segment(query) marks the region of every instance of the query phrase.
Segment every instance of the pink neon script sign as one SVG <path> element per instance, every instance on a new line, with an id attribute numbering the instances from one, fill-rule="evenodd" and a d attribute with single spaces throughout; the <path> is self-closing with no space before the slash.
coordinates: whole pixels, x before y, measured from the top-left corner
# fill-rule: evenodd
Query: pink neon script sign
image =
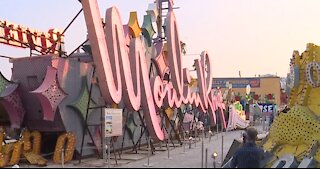
<path id="1" fill-rule="evenodd" d="M 192 81 L 188 69 L 182 69 L 181 49 L 176 20 L 173 11 L 169 12 L 167 20 L 168 50 L 170 74 L 171 73 L 171 82 L 165 84 L 158 75 L 149 79 L 148 70 L 145 57 L 145 50 L 143 45 L 139 38 L 135 38 L 130 41 L 129 54 L 127 51 L 126 41 L 119 12 L 115 7 L 110 8 L 106 11 L 105 32 L 103 29 L 98 5 L 96 0 L 82 0 L 83 9 L 85 17 L 96 70 L 99 80 L 99 86 L 103 97 L 108 104 L 117 103 L 123 100 L 126 107 L 132 111 L 138 111 L 142 106 L 148 129 L 152 137 L 160 140 L 164 140 L 164 134 L 160 126 L 160 118 L 157 112 L 161 106 L 180 107 L 182 103 L 194 105 L 204 112 L 211 112 L 213 120 L 216 121 L 215 111 L 219 108 L 223 110 L 224 106 L 222 102 L 221 92 L 214 95 L 215 90 L 211 90 L 211 83 L 212 77 L 209 70 L 206 77 L 205 65 L 210 70 L 210 58 L 206 52 L 202 52 L 201 60 L 196 60 L 197 73 L 200 93 L 192 92 L 188 84 Z M 226 127 L 223 112 L 221 110 L 222 119 L 224 123 L 224 127 Z"/>

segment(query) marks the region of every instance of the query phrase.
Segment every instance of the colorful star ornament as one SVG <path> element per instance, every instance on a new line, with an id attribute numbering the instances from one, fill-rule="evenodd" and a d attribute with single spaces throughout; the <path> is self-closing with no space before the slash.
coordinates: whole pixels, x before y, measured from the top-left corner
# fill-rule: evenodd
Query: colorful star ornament
<path id="1" fill-rule="evenodd" d="M 3 91 L 10 82 L 5 78 L 1 72 L 0 73 L 0 93 Z"/>
<path id="2" fill-rule="evenodd" d="M 171 127 L 170 126 L 170 121 L 168 119 L 172 119 L 175 114 L 175 113 L 174 109 L 173 109 L 169 107 L 170 108 L 165 109 L 165 112 L 167 116 L 169 118 L 165 120 L 165 123 L 167 128 Z"/>
<path id="3" fill-rule="evenodd" d="M 132 139 L 134 138 L 134 134 L 137 127 L 137 123 L 136 125 L 134 118 L 134 114 L 132 113 L 130 113 L 128 119 L 126 127 L 128 132 L 129 137 Z"/>
<path id="4" fill-rule="evenodd" d="M 150 15 L 144 15 L 144 19 L 142 27 L 142 33 L 145 38 L 146 38 L 149 48 L 152 44 L 152 38 L 155 33 L 156 33 L 154 29 L 152 24 L 151 17 Z"/>
<path id="5" fill-rule="evenodd" d="M 141 29 L 139 25 L 137 16 L 137 12 L 130 12 L 130 16 L 128 25 L 129 29 L 129 32 L 133 38 L 135 38 L 139 37 L 141 33 Z"/>
<path id="6" fill-rule="evenodd" d="M 85 119 L 88 107 L 89 96 L 89 92 L 87 84 L 87 79 L 88 78 L 84 77 L 82 79 L 82 88 L 80 94 L 77 99 L 76 101 L 69 105 L 67 105 L 73 108 L 77 111 L 82 115 L 83 119 Z M 93 101 L 91 99 L 90 103 L 90 107 L 93 107 L 95 105 Z"/>
<path id="7" fill-rule="evenodd" d="M 57 69 L 49 66 L 47 69 L 47 72 L 44 80 L 40 87 L 35 90 L 30 92 L 31 93 L 35 95 L 41 104 L 44 116 L 44 120 L 50 121 L 54 121 L 55 113 L 58 106 L 67 95 L 61 88 L 58 81 L 57 74 Z"/>
<path id="8" fill-rule="evenodd" d="M 148 6 L 148 8 L 146 12 L 147 12 L 147 14 L 151 16 L 153 22 L 155 22 L 159 14 L 158 8 L 156 3 L 150 3 Z"/>
<path id="9" fill-rule="evenodd" d="M 26 112 L 23 106 L 19 93 L 18 89 L 19 85 L 15 83 L 9 82 L 0 72 L 0 102 L 6 111 L 9 117 L 12 129 L 13 128 L 20 128 L 21 125 L 23 121 L 25 113 Z"/>

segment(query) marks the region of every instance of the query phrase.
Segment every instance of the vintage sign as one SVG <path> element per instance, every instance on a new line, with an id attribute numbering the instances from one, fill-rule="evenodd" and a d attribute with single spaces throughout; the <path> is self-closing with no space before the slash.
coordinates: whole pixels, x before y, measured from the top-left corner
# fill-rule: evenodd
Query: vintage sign
<path id="1" fill-rule="evenodd" d="M 211 90 L 212 75 L 209 71 L 205 72 L 205 66 L 210 70 L 210 57 L 206 51 L 201 54 L 201 60 L 195 60 L 195 64 L 197 69 L 198 85 L 199 92 L 190 90 L 191 77 L 189 71 L 182 68 L 182 58 L 180 42 L 176 20 L 173 10 L 170 8 L 165 22 L 167 39 L 169 68 L 171 76 L 170 82 L 163 81 L 159 76 L 149 77 L 144 45 L 139 37 L 135 37 L 130 40 L 129 51 L 128 49 L 122 23 L 118 9 L 114 7 L 107 9 L 105 17 L 105 27 L 103 30 L 99 8 L 96 0 L 81 0 L 82 4 L 88 31 L 88 35 L 91 46 L 94 62 L 99 82 L 99 86 L 103 97 L 106 103 L 110 104 L 123 102 L 126 108 L 130 111 L 137 111 L 141 108 L 143 112 L 148 130 L 151 136 L 160 140 L 164 140 L 164 133 L 161 128 L 160 123 L 161 118 L 158 112 L 161 108 L 165 108 L 170 107 L 174 108 L 179 107 L 183 104 L 191 104 L 203 112 L 210 113 L 214 122 L 216 122 L 216 110 L 221 109 L 221 115 L 224 128 L 226 127 L 223 111 L 225 107 L 222 101 L 221 91 Z"/>
<path id="2" fill-rule="evenodd" d="M 104 112 L 105 112 L 105 137 L 121 136 L 122 134 L 122 114 L 122 109 L 118 109 L 106 108 Z"/>
<path id="3" fill-rule="evenodd" d="M 34 29 L 29 28 L 6 21 L 0 20 L 0 43 L 22 48 L 29 48 L 33 50 L 37 50 L 39 53 L 44 54 L 52 54 L 57 53 L 60 51 L 64 51 L 64 35 L 61 35 L 61 31 L 57 29 L 51 29 L 47 32 L 41 32 Z"/>
<path id="4" fill-rule="evenodd" d="M 233 88 L 246 88 L 247 85 L 250 85 L 251 88 L 259 88 L 260 86 L 260 79 L 258 78 L 215 78 L 213 79 L 212 88 L 218 88 L 216 87 L 224 88 L 228 88 L 231 83 L 232 87 Z"/>
<path id="5" fill-rule="evenodd" d="M 275 110 L 275 104 L 259 104 L 259 107 L 262 113 L 273 113 Z"/>

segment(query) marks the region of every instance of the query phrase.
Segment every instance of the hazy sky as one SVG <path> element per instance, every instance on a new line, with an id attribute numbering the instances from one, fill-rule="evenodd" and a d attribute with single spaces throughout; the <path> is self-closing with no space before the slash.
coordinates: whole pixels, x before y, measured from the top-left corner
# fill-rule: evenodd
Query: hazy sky
<path id="1" fill-rule="evenodd" d="M 293 50 L 305 51 L 306 43 L 310 42 L 320 45 L 320 0 L 175 0 L 175 6 L 181 8 L 176 11 L 181 40 L 187 44 L 187 54 L 184 59 L 184 66 L 191 68 L 193 61 L 196 57 L 194 54 L 200 54 L 202 50 L 208 50 L 212 59 L 213 67 L 213 73 L 215 77 L 237 77 L 240 70 L 243 77 L 250 77 L 261 74 L 276 74 L 280 76 L 285 76 L 288 71 L 289 61 Z M 76 0 L 1 0 L 0 19 L 5 20 L 43 31 L 46 31 L 51 28 L 57 28 L 64 29 L 66 26 L 81 8 L 81 4 Z M 129 11 L 137 11 L 139 16 L 139 22 L 142 26 L 142 20 L 148 5 L 153 0 L 98 0 L 102 17 L 107 7 L 117 6 L 121 13 L 123 24 L 128 23 Z M 83 15 L 82 13 L 66 33 L 65 37 L 66 49 L 68 54 L 86 39 L 86 28 Z M 21 49 L 0 44 L 0 54 L 10 56 L 17 57 L 28 56 L 29 50 Z M 10 78 L 12 65 L 8 63 L 8 59 L 0 59 L 0 71 L 8 78 Z"/>

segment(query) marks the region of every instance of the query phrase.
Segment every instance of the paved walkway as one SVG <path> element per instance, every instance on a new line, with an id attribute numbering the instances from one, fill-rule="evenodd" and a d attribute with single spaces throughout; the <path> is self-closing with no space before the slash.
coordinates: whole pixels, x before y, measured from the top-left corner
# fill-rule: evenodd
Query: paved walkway
<path id="1" fill-rule="evenodd" d="M 166 147 L 163 147 L 161 151 L 156 151 L 149 159 L 149 163 L 152 168 L 202 168 L 201 162 L 202 142 L 200 138 L 198 138 L 196 143 L 192 143 L 190 150 L 188 143 L 184 146 L 174 147 L 176 148 L 170 147 L 169 154 L 170 158 L 168 158 L 168 151 L 166 151 Z M 203 160 L 204 162 L 203 167 L 206 167 L 205 160 L 205 149 L 208 149 L 207 167 L 212 169 L 214 161 L 211 157 L 212 153 L 216 151 L 218 155 L 216 159 L 216 167 L 220 167 L 223 159 L 226 155 L 235 138 L 236 139 L 241 139 L 241 134 L 245 131 L 239 130 L 233 131 L 220 133 L 216 135 L 212 136 L 211 141 L 209 141 L 209 138 L 204 138 L 203 142 L 204 144 L 204 155 Z M 118 165 L 115 165 L 115 160 L 113 159 L 110 161 L 111 163 L 110 167 L 123 168 L 148 168 L 144 165 L 148 163 L 148 152 L 146 147 L 143 147 L 141 151 L 140 149 L 137 154 L 129 152 L 124 152 L 120 161 L 118 158 Z M 108 167 L 108 163 L 103 160 L 99 160 L 95 158 L 89 158 L 82 160 L 81 164 L 78 163 L 78 160 L 72 161 L 62 167 L 69 168 L 73 167 L 82 168 L 103 168 Z M 61 168 L 62 165 L 53 164 L 49 162 L 47 168 Z M 262 126 L 256 126 L 260 134 L 265 132 L 262 131 Z M 31 167 L 31 165 L 24 164 L 19 167 Z M 224 141 L 222 151 L 222 137 Z M 111 157 L 115 157 L 112 154 Z"/>

